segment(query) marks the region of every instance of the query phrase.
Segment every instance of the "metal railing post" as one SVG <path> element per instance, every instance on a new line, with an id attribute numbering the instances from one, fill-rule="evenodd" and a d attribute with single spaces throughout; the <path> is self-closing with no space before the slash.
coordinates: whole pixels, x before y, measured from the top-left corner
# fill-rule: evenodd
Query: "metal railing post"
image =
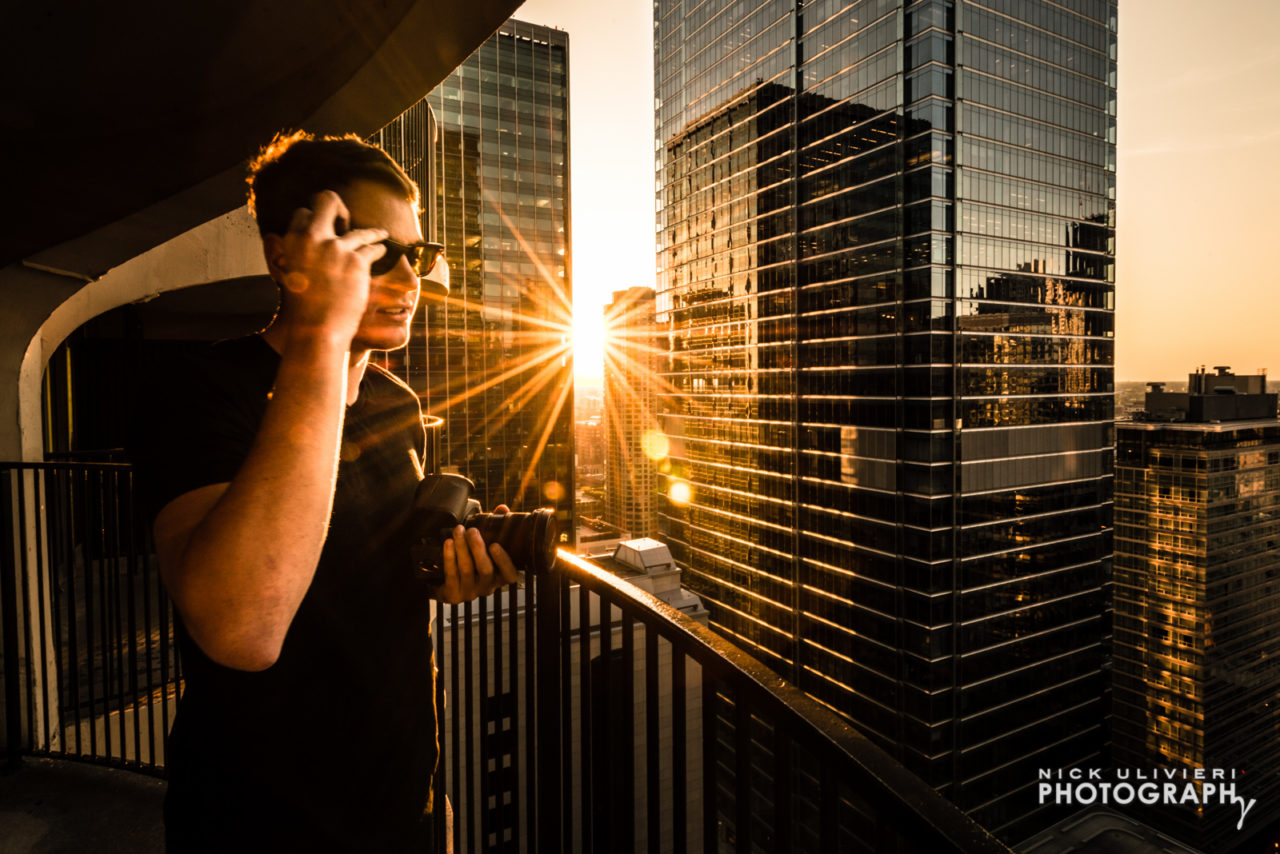
<path id="1" fill-rule="evenodd" d="M 562 811 L 560 770 L 562 761 L 561 718 L 568 711 L 560 708 L 561 689 L 560 652 L 562 621 L 560 587 L 565 581 L 555 571 L 534 577 L 536 636 L 536 712 L 537 754 L 535 771 L 537 776 L 537 803 L 526 806 L 537 811 L 537 829 L 536 850 L 545 854 L 563 851 L 560 819 Z"/>
<path id="2" fill-rule="evenodd" d="M 21 668 L 17 607 L 19 562 L 17 558 L 16 526 L 22 522 L 15 518 L 12 497 L 13 483 L 16 478 L 21 489 L 20 473 L 14 473 L 0 484 L 0 523 L 3 527 L 3 533 L 0 537 L 0 618 L 3 622 L 3 649 L 5 696 L 5 734 L 6 766 L 10 769 L 15 768 L 21 763 L 22 743 L 22 724 L 21 713 L 22 701 Z"/>

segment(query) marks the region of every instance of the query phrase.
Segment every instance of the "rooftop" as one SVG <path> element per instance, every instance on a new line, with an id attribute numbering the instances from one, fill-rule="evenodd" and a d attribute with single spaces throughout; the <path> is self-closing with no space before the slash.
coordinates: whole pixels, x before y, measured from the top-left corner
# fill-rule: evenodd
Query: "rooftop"
<path id="1" fill-rule="evenodd" d="M 1159 430 L 1176 430 L 1190 432 L 1203 432 L 1224 433 L 1233 431 L 1274 427 L 1280 426 L 1280 418 L 1262 418 L 1257 419 L 1198 422 L 1172 421 L 1147 421 L 1133 420 L 1116 422 L 1117 428 L 1152 431 Z"/>
<path id="2" fill-rule="evenodd" d="M 1074 854 L 1079 851 L 1094 854 L 1199 854 L 1195 849 L 1186 847 L 1138 820 L 1109 809 L 1097 808 L 1081 811 L 1017 846 L 1017 854 Z"/>

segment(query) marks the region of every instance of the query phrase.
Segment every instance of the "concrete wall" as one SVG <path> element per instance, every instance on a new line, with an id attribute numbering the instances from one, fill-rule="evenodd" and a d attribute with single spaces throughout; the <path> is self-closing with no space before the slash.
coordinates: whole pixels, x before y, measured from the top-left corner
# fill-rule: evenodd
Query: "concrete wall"
<path id="1" fill-rule="evenodd" d="M 256 228 L 247 209 L 243 207 L 187 231 L 111 269 L 95 280 L 86 280 L 74 273 L 14 263 L 0 271 L 0 361 L 0 460 L 38 461 L 43 458 L 41 383 L 45 367 L 55 350 L 74 330 L 92 318 L 121 305 L 148 300 L 162 293 L 227 279 L 267 273 Z"/>

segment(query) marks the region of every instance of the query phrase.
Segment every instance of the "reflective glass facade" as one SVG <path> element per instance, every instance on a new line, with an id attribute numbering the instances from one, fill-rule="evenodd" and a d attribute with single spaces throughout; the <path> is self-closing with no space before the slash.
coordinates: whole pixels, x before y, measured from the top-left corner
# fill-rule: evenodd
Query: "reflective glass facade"
<path id="1" fill-rule="evenodd" d="M 1222 768 L 1240 770 L 1239 795 L 1258 801 L 1244 828 L 1263 826 L 1280 810 L 1280 608 L 1280 420 L 1272 419 L 1200 424 L 1118 422 L 1115 501 L 1114 752 L 1118 767 Z M 1159 815 L 1163 828 L 1206 851 L 1221 851 L 1240 841 L 1238 809 L 1170 809 Z"/>
<path id="2" fill-rule="evenodd" d="M 654 325 L 654 290 L 647 288 L 631 288 L 613 293 L 613 301 L 604 307 L 604 327 L 609 345 L 605 352 L 603 393 L 605 454 L 605 521 L 636 538 L 656 536 L 657 528 L 654 507 L 654 493 L 657 468 L 654 458 L 662 454 L 655 408 L 654 355 L 652 344 Z"/>
<path id="3" fill-rule="evenodd" d="M 429 304 L 407 352 L 406 377 L 423 397 L 424 412 L 445 418 L 440 462 L 472 477 L 485 508 L 504 502 L 517 510 L 556 506 L 562 532 L 572 531 L 572 368 L 568 351 L 571 310 L 569 213 L 568 36 L 562 31 L 510 20 L 427 97 L 439 125 L 435 146 L 436 239 L 443 243 L 451 267 L 452 293 L 446 304 Z"/>
<path id="4" fill-rule="evenodd" d="M 660 526 L 690 585 L 708 601 L 714 626 L 860 726 L 987 826 L 1009 839 L 1023 838 L 1053 818 L 1035 802 L 1036 769 L 1104 760 L 1111 540 L 1116 6 L 1106 0 L 880 0 L 795 2 L 660 0 L 655 6 L 658 321 L 664 350 L 662 420 L 672 454 L 661 484 Z"/>

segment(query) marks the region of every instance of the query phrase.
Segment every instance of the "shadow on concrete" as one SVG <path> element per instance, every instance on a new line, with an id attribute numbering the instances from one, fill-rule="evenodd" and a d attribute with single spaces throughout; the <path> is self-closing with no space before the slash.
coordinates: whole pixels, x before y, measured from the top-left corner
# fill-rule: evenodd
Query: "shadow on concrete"
<path id="1" fill-rule="evenodd" d="M 77 762 L 27 757 L 16 771 L 0 776 L 0 851 L 10 854 L 160 854 L 164 849 L 162 806 L 166 785 L 163 780 L 133 772 Z"/>

